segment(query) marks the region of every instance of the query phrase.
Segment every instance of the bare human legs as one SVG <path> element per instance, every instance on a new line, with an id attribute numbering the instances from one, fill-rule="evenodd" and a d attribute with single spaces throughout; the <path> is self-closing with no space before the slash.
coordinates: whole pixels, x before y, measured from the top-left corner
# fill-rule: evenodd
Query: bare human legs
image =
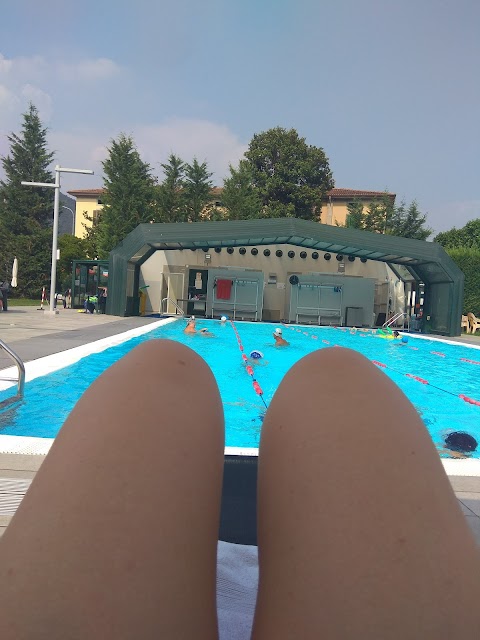
<path id="1" fill-rule="evenodd" d="M 211 640 L 218 636 L 215 605 L 216 552 L 223 467 L 223 413 L 216 383 L 207 365 L 191 350 L 171 341 L 150 341 L 138 347 L 102 375 L 83 396 L 71 414 L 0 543 L 0 636 L 3 640 L 44 639 L 199 638 Z"/>
<path id="2" fill-rule="evenodd" d="M 264 420 L 259 458 L 258 529 L 260 581 L 253 635 L 254 640 L 366 638 L 384 640 L 472 638 L 480 638 L 480 565 L 478 551 L 431 441 L 413 406 L 393 383 L 362 356 L 354 352 L 337 348 L 318 351 L 297 362 L 281 383 Z"/>
<path id="3" fill-rule="evenodd" d="M 30 638 L 216 638 L 215 563 L 223 456 L 223 418 L 217 387 L 207 366 L 190 349 L 169 341 L 150 341 L 138 348 L 104 374 L 77 404 L 0 544 L 0 637 L 4 640 Z M 287 374 L 273 400 L 264 421 L 259 464 L 259 534 L 260 584 L 253 635 L 255 640 L 372 638 L 385 639 L 480 637 L 478 606 L 480 595 L 480 570 L 477 550 L 434 449 L 413 407 L 391 381 L 360 355 L 341 349 L 324 349 L 304 358 Z"/>

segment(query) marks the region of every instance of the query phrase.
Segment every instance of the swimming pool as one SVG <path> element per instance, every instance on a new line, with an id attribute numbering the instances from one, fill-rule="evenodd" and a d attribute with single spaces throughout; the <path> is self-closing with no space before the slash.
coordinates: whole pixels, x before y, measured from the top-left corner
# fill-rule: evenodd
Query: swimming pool
<path id="1" fill-rule="evenodd" d="M 407 343 L 379 338 L 375 335 L 338 328 L 293 326 L 283 328 L 284 337 L 291 343 L 287 349 L 274 348 L 272 336 L 274 325 L 261 323 L 237 322 L 236 326 L 247 354 L 256 348 L 265 355 L 253 365 L 255 376 L 263 392 L 264 401 L 268 404 L 286 371 L 305 354 L 317 349 L 338 345 L 355 349 L 376 362 L 389 377 L 400 386 L 416 407 L 442 456 L 445 436 L 451 431 L 467 431 L 480 443 L 480 407 L 461 400 L 460 395 L 479 400 L 478 379 L 480 372 L 480 351 L 459 345 L 409 336 Z M 178 320 L 100 352 L 90 355 L 67 367 L 26 383 L 24 401 L 0 414 L 0 434 L 41 438 L 54 438 L 78 398 L 100 373 L 141 341 L 157 338 L 166 338 L 180 341 L 194 348 L 210 365 L 218 382 L 225 412 L 226 430 L 226 445 L 230 447 L 255 448 L 258 444 L 265 406 L 252 385 L 252 379 L 246 372 L 235 334 L 230 324 L 222 325 L 217 321 L 201 320 L 198 327 L 206 327 L 216 336 L 212 338 L 183 335 L 184 321 Z M 0 390 L 0 400 L 12 393 Z M 471 457 L 480 458 L 478 449 Z"/>

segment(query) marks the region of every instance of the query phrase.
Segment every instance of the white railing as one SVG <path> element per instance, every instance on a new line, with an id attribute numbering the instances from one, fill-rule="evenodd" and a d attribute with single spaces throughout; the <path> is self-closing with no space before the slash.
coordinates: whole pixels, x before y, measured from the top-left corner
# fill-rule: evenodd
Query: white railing
<path id="1" fill-rule="evenodd" d="M 392 324 L 396 324 L 400 319 L 405 317 L 407 320 L 407 329 L 409 332 L 410 322 L 410 317 L 407 313 L 403 312 L 399 312 L 386 321 L 382 326 L 383 327 L 391 327 Z M 405 327 L 405 321 L 402 322 L 403 327 Z"/>
<path id="2" fill-rule="evenodd" d="M 2 349 L 14 360 L 18 370 L 18 378 L 11 378 L 1 377 L 0 380 L 11 382 L 17 382 L 17 394 L 7 399 L 0 402 L 0 408 L 4 407 L 22 398 L 24 393 L 25 377 L 25 367 L 23 362 L 19 356 L 5 343 L 0 338 L 0 348 Z"/>
<path id="3" fill-rule="evenodd" d="M 171 299 L 171 298 L 167 297 L 163 299 L 162 298 L 160 309 L 162 315 L 179 315 L 184 316 L 185 314 L 182 308 L 177 304 Z M 166 310 L 164 310 L 164 303 L 167 302 L 173 305 L 178 313 L 172 314 L 167 314 Z"/>

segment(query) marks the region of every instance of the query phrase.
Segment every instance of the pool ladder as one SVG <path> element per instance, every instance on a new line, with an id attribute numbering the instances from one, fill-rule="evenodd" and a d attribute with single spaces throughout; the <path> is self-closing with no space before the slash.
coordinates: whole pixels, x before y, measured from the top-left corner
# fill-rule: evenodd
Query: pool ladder
<path id="1" fill-rule="evenodd" d="M 17 401 L 22 398 L 24 394 L 25 376 L 25 367 L 23 362 L 19 356 L 4 342 L 0 338 L 0 348 L 4 350 L 14 361 L 18 370 L 18 378 L 0 377 L 0 381 L 17 382 L 17 394 L 0 402 L 0 409 L 1 409 Z"/>
<path id="2" fill-rule="evenodd" d="M 410 317 L 407 313 L 401 312 L 399 312 L 393 316 L 381 326 L 384 327 L 389 327 L 393 324 L 394 324 L 398 323 L 402 318 L 402 326 L 404 330 L 406 321 L 407 325 L 407 331 L 410 331 Z"/>
<path id="3" fill-rule="evenodd" d="M 169 315 L 173 316 L 180 315 L 183 317 L 185 314 L 182 308 L 174 301 L 170 298 L 168 297 L 164 297 L 161 302 L 160 311 L 162 315 Z M 172 314 L 165 311 L 164 310 L 165 305 L 163 304 L 166 302 L 171 303 L 175 308 L 176 309 L 176 313 Z"/>

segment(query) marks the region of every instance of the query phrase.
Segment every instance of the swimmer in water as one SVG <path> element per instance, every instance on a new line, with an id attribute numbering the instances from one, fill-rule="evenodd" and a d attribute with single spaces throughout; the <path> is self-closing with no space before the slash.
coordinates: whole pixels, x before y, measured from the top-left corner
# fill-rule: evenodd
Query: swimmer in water
<path id="1" fill-rule="evenodd" d="M 213 333 L 212 333 L 206 328 L 202 328 L 201 330 L 200 328 L 199 334 L 204 337 L 215 337 Z"/>
<path id="2" fill-rule="evenodd" d="M 283 338 L 282 333 L 282 329 L 280 328 L 276 328 L 273 334 L 273 335 L 275 342 L 275 346 L 278 347 L 287 346 L 290 344 Z"/>
<path id="3" fill-rule="evenodd" d="M 227 316 L 222 316 L 220 319 L 220 324 L 224 325 L 226 324 L 228 319 Z"/>
<path id="4" fill-rule="evenodd" d="M 195 325 L 196 325 L 195 316 L 191 316 L 189 320 L 188 321 L 187 325 L 184 330 L 185 335 L 186 334 L 195 334 L 197 331 Z"/>
<path id="5" fill-rule="evenodd" d="M 256 366 L 266 366 L 268 363 L 268 361 L 264 361 L 263 358 L 264 357 L 262 352 L 258 350 L 255 350 L 251 351 L 248 358 L 247 359 L 249 364 Z"/>

